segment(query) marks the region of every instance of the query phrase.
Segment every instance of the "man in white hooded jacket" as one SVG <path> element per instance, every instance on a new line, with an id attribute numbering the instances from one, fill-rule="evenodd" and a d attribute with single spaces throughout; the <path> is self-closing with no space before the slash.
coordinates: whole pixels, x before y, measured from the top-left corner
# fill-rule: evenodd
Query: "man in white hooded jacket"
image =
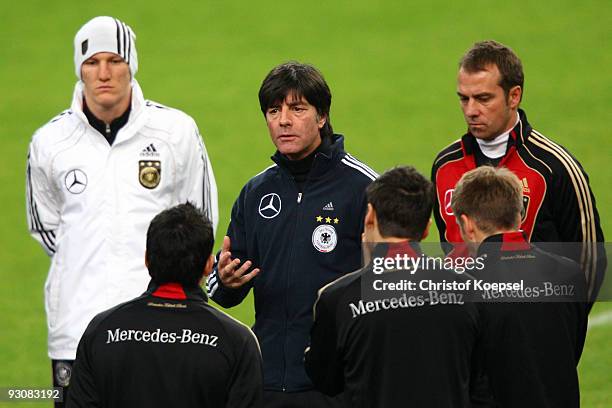
<path id="1" fill-rule="evenodd" d="M 71 107 L 37 130 L 30 145 L 27 170 L 27 215 L 30 232 L 51 257 L 51 266 L 45 286 L 45 306 L 47 314 L 49 356 L 52 360 L 54 386 L 67 387 L 79 339 L 92 317 L 104 310 L 139 295 L 149 279 L 143 260 L 147 227 L 153 217 L 162 210 L 187 201 L 201 208 L 216 228 L 218 217 L 216 185 L 210 161 L 194 120 L 183 112 L 144 99 L 141 88 L 134 77 L 138 68 L 135 35 L 131 28 L 118 19 L 104 16 L 93 18 L 78 31 L 74 40 L 74 57 L 77 81 Z"/>

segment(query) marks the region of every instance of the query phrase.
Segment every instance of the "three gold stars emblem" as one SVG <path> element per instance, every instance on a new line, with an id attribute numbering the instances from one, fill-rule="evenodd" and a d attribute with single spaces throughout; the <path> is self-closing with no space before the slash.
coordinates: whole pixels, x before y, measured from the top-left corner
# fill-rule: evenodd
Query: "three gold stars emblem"
<path id="1" fill-rule="evenodd" d="M 316 221 L 319 222 L 323 222 L 324 219 L 325 223 L 330 224 L 333 222 L 333 224 L 339 224 L 340 219 L 336 217 L 332 219 L 331 217 L 325 217 L 325 218 L 319 215 L 319 216 L 316 217 Z"/>

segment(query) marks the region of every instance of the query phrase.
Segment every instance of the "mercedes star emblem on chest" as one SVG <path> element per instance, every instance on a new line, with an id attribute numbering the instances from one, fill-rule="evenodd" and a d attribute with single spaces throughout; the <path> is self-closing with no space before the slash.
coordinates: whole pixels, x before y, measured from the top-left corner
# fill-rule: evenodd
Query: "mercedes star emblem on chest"
<path id="1" fill-rule="evenodd" d="M 270 219 L 274 218 L 280 213 L 281 209 L 281 199 L 279 195 L 275 193 L 270 193 L 262 196 L 259 206 L 259 213 L 263 218 Z"/>
<path id="2" fill-rule="evenodd" d="M 78 169 L 74 169 L 69 171 L 66 175 L 65 180 L 65 185 L 68 191 L 73 194 L 78 194 L 82 193 L 85 189 L 87 185 L 87 176 L 82 170 Z"/>

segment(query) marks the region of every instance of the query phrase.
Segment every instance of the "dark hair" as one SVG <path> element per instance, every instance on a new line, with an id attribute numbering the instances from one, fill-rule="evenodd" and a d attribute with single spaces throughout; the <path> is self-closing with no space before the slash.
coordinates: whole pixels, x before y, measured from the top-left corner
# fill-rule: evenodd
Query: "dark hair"
<path id="1" fill-rule="evenodd" d="M 451 207 L 456 218 L 460 221 L 460 216 L 464 214 L 474 219 L 479 229 L 488 234 L 496 232 L 498 229 L 513 230 L 518 228 L 517 222 L 523 209 L 522 196 L 522 184 L 516 175 L 506 168 L 494 168 L 490 166 L 481 166 L 464 174 L 457 184 L 453 193 Z"/>
<path id="2" fill-rule="evenodd" d="M 500 85 L 507 96 L 511 88 L 519 85 L 524 90 L 524 75 L 521 61 L 517 55 L 508 47 L 500 43 L 493 40 L 489 40 L 475 43 L 466 53 L 460 61 L 459 66 L 468 72 L 472 73 L 485 70 L 487 65 L 496 65 L 500 73 Z"/>
<path id="3" fill-rule="evenodd" d="M 206 263 L 211 254 L 214 243 L 214 238 L 212 224 L 199 210 L 190 203 L 185 203 L 165 210 L 154 217 L 148 228 L 146 242 L 146 256 L 149 273 L 155 283 L 159 284 L 172 282 L 190 286 L 198 283 L 203 274 Z"/>
<path id="4" fill-rule="evenodd" d="M 367 201 L 375 208 L 380 234 L 384 237 L 408 238 L 414 240 L 420 241 L 429 221 L 433 205 L 434 196 L 432 183 L 411 166 L 402 166 L 388 170 L 369 185 L 366 190 Z"/>
<path id="5" fill-rule="evenodd" d="M 303 97 L 312 105 L 316 108 L 318 115 L 327 119 L 320 132 L 321 137 L 330 137 L 334 134 L 330 120 L 331 92 L 322 74 L 314 66 L 294 61 L 290 61 L 273 68 L 268 74 L 262 83 L 259 92 L 259 99 L 261 111 L 265 115 L 267 110 L 271 107 L 285 100 L 286 96 L 292 96 L 299 99 Z"/>

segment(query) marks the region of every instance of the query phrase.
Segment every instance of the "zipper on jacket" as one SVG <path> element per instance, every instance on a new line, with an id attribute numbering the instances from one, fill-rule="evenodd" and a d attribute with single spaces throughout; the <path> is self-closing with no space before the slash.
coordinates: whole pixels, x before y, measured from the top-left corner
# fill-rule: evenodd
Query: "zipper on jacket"
<path id="1" fill-rule="evenodd" d="M 105 126 L 106 126 L 105 131 L 106 135 L 109 135 L 111 131 L 111 129 L 110 124 L 106 123 Z"/>
<path id="2" fill-rule="evenodd" d="M 286 357 L 286 349 L 288 338 L 288 324 L 289 316 L 288 312 L 289 306 L 288 293 L 290 276 L 293 268 L 287 272 L 285 291 L 285 315 L 284 328 L 283 363 L 282 383 L 281 387 L 283 392 L 286 392 L 287 362 Z M 291 242 L 295 241 L 298 226 L 301 220 L 301 207 L 300 205 L 303 197 L 303 193 L 298 191 L 297 200 L 297 207 L 294 227 Z M 289 265 L 293 265 L 294 250 L 293 245 L 289 257 Z M 298 189 L 297 184 L 291 177 L 291 180 L 297 191 Z"/>

